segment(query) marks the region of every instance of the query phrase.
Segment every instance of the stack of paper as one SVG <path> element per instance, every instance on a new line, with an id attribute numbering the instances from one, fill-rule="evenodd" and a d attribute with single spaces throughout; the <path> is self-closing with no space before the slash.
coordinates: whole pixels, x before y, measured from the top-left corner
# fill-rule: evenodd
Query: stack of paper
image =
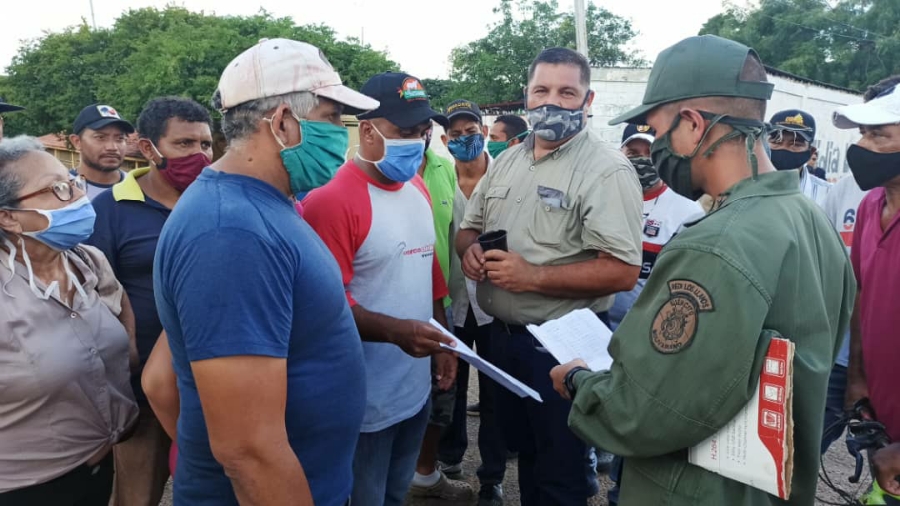
<path id="1" fill-rule="evenodd" d="M 589 309 L 580 309 L 571 312 L 560 318 L 546 322 L 541 325 L 529 325 L 525 328 L 562 364 L 578 359 L 584 360 L 592 371 L 608 370 L 612 365 L 613 361 L 607 350 L 613 332 Z"/>

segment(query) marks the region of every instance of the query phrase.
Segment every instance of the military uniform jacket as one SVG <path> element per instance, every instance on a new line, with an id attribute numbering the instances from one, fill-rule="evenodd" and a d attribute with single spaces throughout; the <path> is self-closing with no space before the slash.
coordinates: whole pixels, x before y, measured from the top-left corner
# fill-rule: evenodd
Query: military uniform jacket
<path id="1" fill-rule="evenodd" d="M 740 506 L 778 504 L 813 505 L 819 466 L 819 453 L 828 378 L 850 315 L 857 286 L 846 252 L 824 213 L 798 190 L 795 171 L 767 173 L 741 181 L 720 197 L 720 207 L 676 236 L 663 250 L 643 292 L 614 335 L 609 350 L 615 361 L 611 370 L 598 373 L 580 372 L 574 377 L 577 393 L 569 419 L 570 427 L 582 438 L 626 459 L 620 502 L 623 506 L 666 505 Z M 772 333 L 795 341 L 794 378 L 794 466 L 791 497 L 787 503 L 762 491 L 688 464 L 686 449 L 705 440 L 729 422 L 753 396 Z"/>

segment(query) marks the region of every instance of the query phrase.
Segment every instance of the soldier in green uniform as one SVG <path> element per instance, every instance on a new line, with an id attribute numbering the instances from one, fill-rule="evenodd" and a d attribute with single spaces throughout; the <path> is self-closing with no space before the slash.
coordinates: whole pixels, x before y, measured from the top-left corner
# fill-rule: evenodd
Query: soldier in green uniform
<path id="1" fill-rule="evenodd" d="M 643 292 L 614 335 L 609 350 L 615 361 L 610 371 L 590 372 L 581 360 L 558 366 L 551 373 L 556 391 L 574 400 L 568 424 L 580 438 L 626 458 L 620 498 L 621 505 L 720 506 L 785 504 L 813 506 L 819 466 L 819 450 L 828 376 L 850 316 L 856 285 L 846 253 L 824 214 L 797 190 L 797 171 L 774 171 L 763 147 L 765 104 L 773 92 L 757 54 L 746 46 L 714 36 L 690 37 L 660 53 L 651 73 L 642 105 L 612 121 L 650 124 L 658 133 L 650 154 L 664 181 L 677 192 L 692 199 L 705 192 L 716 198 L 712 212 L 679 233 L 663 250 Z M 769 340 L 776 333 L 796 343 L 793 380 L 794 464 L 791 496 L 787 503 L 764 492 L 687 463 L 687 449 L 707 439 L 731 420 L 754 395 Z"/>

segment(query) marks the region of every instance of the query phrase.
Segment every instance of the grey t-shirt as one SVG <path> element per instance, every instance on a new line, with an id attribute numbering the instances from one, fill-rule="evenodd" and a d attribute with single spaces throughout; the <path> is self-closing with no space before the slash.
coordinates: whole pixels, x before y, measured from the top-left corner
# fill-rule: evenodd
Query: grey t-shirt
<path id="1" fill-rule="evenodd" d="M 125 176 L 125 171 L 119 170 L 120 178 L 116 183 L 110 184 L 100 184 L 89 181 L 91 180 L 86 180 L 86 192 L 89 199 L 93 200 L 100 194 L 123 180 Z M 71 169 L 70 173 L 73 177 L 78 175 L 77 169 Z"/>
<path id="2" fill-rule="evenodd" d="M 28 270 L 19 262 L 14 263 L 15 273 L 10 271 L 7 252 L 0 248 L 0 282 L 6 286 L 0 291 L 0 428 L 0 493 L 46 482 L 67 473 L 87 461 L 105 446 L 115 444 L 136 419 L 138 411 L 129 381 L 129 337 L 116 315 L 120 312 L 123 289 L 115 279 L 107 259 L 94 247 L 78 246 L 79 253 L 68 251 L 64 253 L 73 272 L 80 274 L 86 296 L 75 294 L 71 307 L 58 298 L 58 292 L 46 300 L 39 299 L 30 288 Z M 43 293 L 48 286 L 36 279 L 37 288 Z"/>

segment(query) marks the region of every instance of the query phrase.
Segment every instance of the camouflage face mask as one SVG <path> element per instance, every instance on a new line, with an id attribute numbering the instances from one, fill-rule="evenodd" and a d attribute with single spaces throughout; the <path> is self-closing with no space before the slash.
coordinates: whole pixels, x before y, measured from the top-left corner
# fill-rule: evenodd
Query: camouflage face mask
<path id="1" fill-rule="evenodd" d="M 635 157 L 629 159 L 636 171 L 643 190 L 647 190 L 659 183 L 660 179 L 658 172 L 652 161 L 649 157 Z"/>
<path id="2" fill-rule="evenodd" d="M 528 122 L 532 125 L 532 129 L 535 135 L 546 141 L 560 141 L 573 136 L 582 130 L 585 125 L 585 114 L 583 109 L 590 95 L 589 91 L 579 109 L 567 109 L 554 105 L 547 104 L 532 109 L 528 109 L 526 113 Z"/>

